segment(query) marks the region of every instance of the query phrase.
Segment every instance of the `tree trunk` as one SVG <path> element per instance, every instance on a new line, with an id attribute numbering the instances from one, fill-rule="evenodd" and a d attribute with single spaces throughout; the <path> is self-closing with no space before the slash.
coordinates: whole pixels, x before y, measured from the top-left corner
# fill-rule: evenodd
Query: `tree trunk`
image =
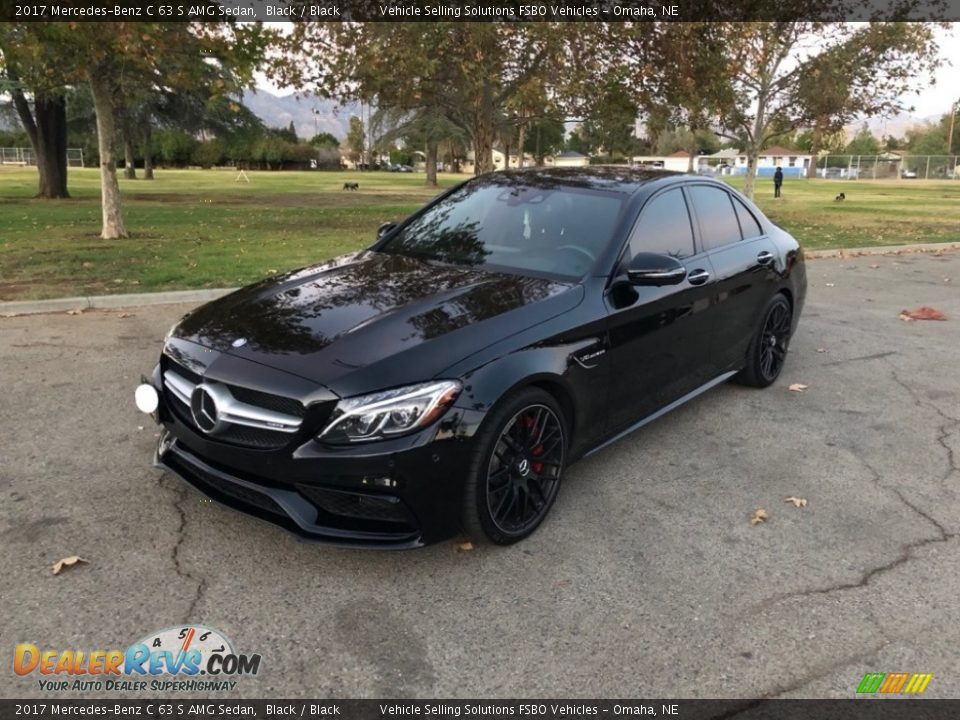
<path id="1" fill-rule="evenodd" d="M 747 161 L 747 167 L 743 192 L 747 197 L 753 200 L 754 196 L 754 190 L 759 150 L 753 146 L 746 149 Z"/>
<path id="2" fill-rule="evenodd" d="M 148 120 L 144 126 L 142 139 L 144 159 L 144 174 L 143 176 L 145 180 L 154 180 L 152 156 L 152 128 Z"/>
<path id="3" fill-rule="evenodd" d="M 123 133 L 124 137 L 123 145 L 124 149 L 125 166 L 124 175 L 126 179 L 136 179 L 135 156 L 134 146 L 132 141 L 129 136 L 129 132 L 126 128 Z"/>
<path id="4" fill-rule="evenodd" d="M 426 145 L 426 185 L 434 187 L 438 186 L 437 176 L 438 142 L 434 139 L 428 139 Z"/>
<path id="5" fill-rule="evenodd" d="M 37 127 L 37 144 L 36 150 L 38 167 L 40 171 L 39 196 L 46 198 L 69 198 L 67 187 L 67 131 L 65 98 L 61 95 L 50 95 L 42 94 L 35 97 L 35 111 Z"/>
<path id="6" fill-rule="evenodd" d="M 472 136 L 475 158 L 475 175 L 480 175 L 494 171 L 493 154 L 493 145 L 496 134 L 492 114 L 492 109 L 488 105 L 479 109 L 474 119 Z"/>
<path id="7" fill-rule="evenodd" d="M 34 111 L 31 112 L 29 104 L 21 90 L 16 89 L 11 92 L 18 115 L 27 134 L 36 157 L 39 177 L 38 190 L 38 197 L 52 199 L 70 197 L 67 188 L 66 127 L 65 99 L 62 95 L 39 93 L 34 97 Z"/>
<path id="8" fill-rule="evenodd" d="M 815 127 L 811 134 L 811 147 L 810 154 L 811 156 L 810 163 L 807 169 L 806 176 L 809 179 L 815 179 L 816 177 L 817 164 L 821 147 L 821 134 Z"/>
<path id="9" fill-rule="evenodd" d="M 95 107 L 100 163 L 102 220 L 101 239 L 115 239 L 128 237 L 122 217 L 120 194 L 116 170 L 114 101 L 110 82 L 96 67 L 87 72 Z"/>
<path id="10" fill-rule="evenodd" d="M 510 145 L 508 142 L 504 144 L 504 152 L 505 160 L 504 169 L 510 169 Z"/>
<path id="11" fill-rule="evenodd" d="M 518 168 L 524 168 L 524 159 L 525 155 L 524 151 L 525 135 L 525 126 L 521 121 L 518 131 Z"/>

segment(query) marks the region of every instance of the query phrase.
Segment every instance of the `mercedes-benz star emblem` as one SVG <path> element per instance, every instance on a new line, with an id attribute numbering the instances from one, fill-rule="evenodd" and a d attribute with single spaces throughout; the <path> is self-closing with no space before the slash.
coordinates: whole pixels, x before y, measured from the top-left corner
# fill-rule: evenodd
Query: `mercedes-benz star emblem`
<path id="1" fill-rule="evenodd" d="M 219 427 L 219 410 L 214 395 L 202 384 L 194 388 L 190 400 L 191 413 L 196 426 L 206 433 L 211 433 Z"/>
<path id="2" fill-rule="evenodd" d="M 233 340 L 231 344 L 233 348 L 239 348 L 243 346 L 247 343 L 247 338 L 241 337 Z"/>

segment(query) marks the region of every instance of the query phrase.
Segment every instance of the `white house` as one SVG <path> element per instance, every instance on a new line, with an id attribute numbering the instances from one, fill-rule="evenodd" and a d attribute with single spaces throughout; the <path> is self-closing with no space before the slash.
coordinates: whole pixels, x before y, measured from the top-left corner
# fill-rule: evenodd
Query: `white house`
<path id="1" fill-rule="evenodd" d="M 690 155 L 685 151 L 680 150 L 665 156 L 635 156 L 631 158 L 633 164 L 635 165 L 658 168 L 671 171 L 684 172 L 688 171 Z M 694 162 L 694 171 L 699 170 L 701 166 L 707 166 L 707 156 L 698 156 Z"/>
<path id="2" fill-rule="evenodd" d="M 798 177 L 804 176 L 812 160 L 812 156 L 802 151 L 778 146 L 773 146 L 760 152 L 757 162 L 757 176 L 772 176 L 779 166 L 785 175 Z M 745 174 L 747 167 L 747 156 L 740 151 L 723 150 L 709 157 L 723 160 L 731 167 L 729 174 Z"/>
<path id="3" fill-rule="evenodd" d="M 554 167 L 582 167 L 589 165 L 589 157 L 578 152 L 567 150 L 552 157 Z"/>
<path id="4" fill-rule="evenodd" d="M 502 149 L 492 148 L 494 170 L 501 170 L 505 168 L 506 155 Z M 461 164 L 461 172 L 473 175 L 475 167 L 475 154 L 472 150 L 468 152 L 466 161 Z M 509 168 L 519 168 L 520 164 L 518 155 L 511 152 L 509 163 Z M 532 167 L 536 165 L 533 156 L 525 153 L 523 167 Z"/>

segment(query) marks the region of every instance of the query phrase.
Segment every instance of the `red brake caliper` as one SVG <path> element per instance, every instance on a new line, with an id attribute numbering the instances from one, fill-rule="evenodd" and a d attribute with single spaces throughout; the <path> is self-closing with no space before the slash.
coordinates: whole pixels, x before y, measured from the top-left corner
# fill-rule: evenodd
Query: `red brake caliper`
<path id="1" fill-rule="evenodd" d="M 533 428 L 534 424 L 534 419 L 530 416 L 524 416 L 524 426 L 533 437 L 538 434 L 537 428 Z M 545 448 L 542 443 L 535 446 L 531 451 L 532 456 L 538 456 L 542 454 Z M 537 462 L 533 462 L 531 465 L 531 469 L 538 474 L 543 471 L 543 463 Z"/>

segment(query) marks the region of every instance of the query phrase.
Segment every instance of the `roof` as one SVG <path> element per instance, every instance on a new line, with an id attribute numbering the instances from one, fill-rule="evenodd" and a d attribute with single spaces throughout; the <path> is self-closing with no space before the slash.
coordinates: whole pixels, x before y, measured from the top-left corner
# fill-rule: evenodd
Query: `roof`
<path id="1" fill-rule="evenodd" d="M 575 151 L 568 150 L 560 153 L 553 157 L 567 157 L 571 158 L 580 157 L 588 157 L 585 155 Z"/>
<path id="2" fill-rule="evenodd" d="M 767 156 L 796 156 L 804 154 L 803 152 L 795 149 L 790 149 L 779 146 L 772 146 L 761 151 L 760 154 Z"/>
<path id="3" fill-rule="evenodd" d="M 481 176 L 472 182 L 482 182 L 550 187 L 566 185 L 595 189 L 631 193 L 647 183 L 673 176 L 680 177 L 690 177 L 681 173 L 647 168 L 636 168 L 620 165 L 595 165 L 579 167 L 545 167 L 501 170 Z"/>
<path id="4" fill-rule="evenodd" d="M 670 157 L 681 158 L 679 157 L 687 158 L 689 157 L 689 153 L 683 150 L 679 150 L 666 157 Z"/>
<path id="5" fill-rule="evenodd" d="M 740 149 L 730 148 L 725 148 L 727 149 L 722 149 L 711 155 L 708 157 L 719 158 L 728 158 L 730 159 L 738 157 L 741 153 Z"/>

